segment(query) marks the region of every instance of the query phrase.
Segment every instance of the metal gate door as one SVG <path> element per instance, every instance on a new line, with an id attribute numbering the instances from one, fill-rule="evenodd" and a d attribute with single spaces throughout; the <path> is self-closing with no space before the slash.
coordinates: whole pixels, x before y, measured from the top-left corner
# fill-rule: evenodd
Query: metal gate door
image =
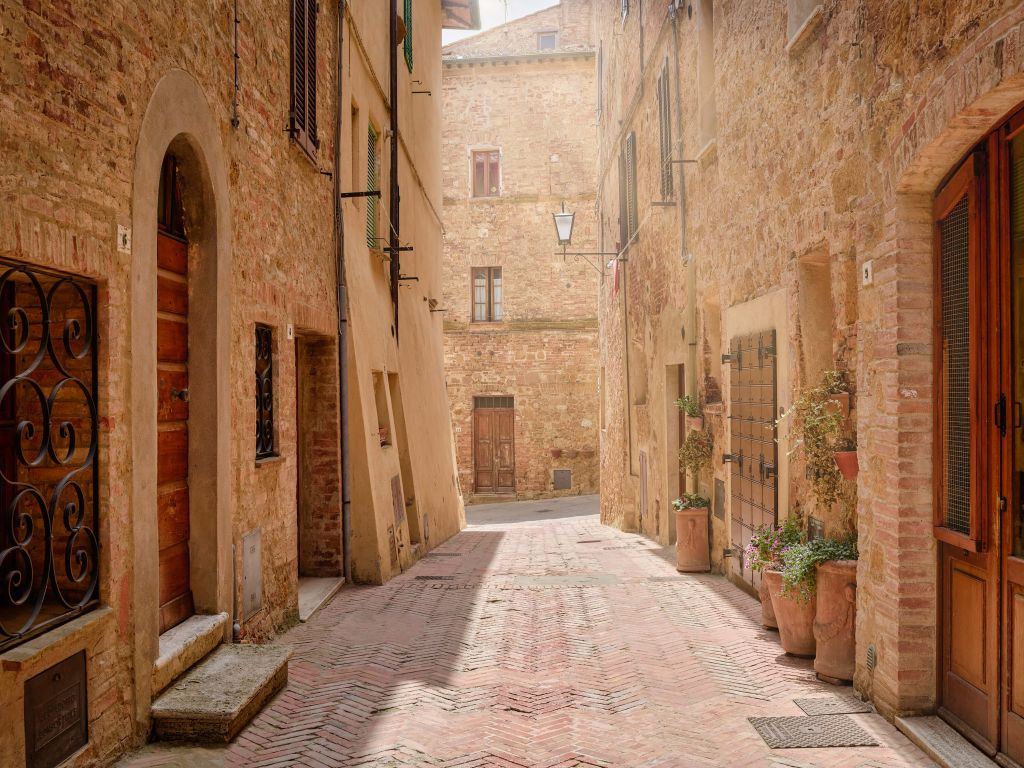
<path id="1" fill-rule="evenodd" d="M 737 575 L 757 589 L 760 585 L 760 576 L 752 572 L 743 554 L 754 530 L 762 524 L 777 524 L 777 472 L 776 385 L 776 334 L 773 330 L 732 338 L 727 359 L 730 366 L 730 452 L 725 458 L 732 463 L 731 482 L 731 545 L 735 555 L 733 560 Z"/>

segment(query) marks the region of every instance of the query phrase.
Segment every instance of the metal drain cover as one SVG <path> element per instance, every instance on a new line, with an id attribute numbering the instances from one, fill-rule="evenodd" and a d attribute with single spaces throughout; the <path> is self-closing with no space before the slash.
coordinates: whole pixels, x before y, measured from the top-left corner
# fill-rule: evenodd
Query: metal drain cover
<path id="1" fill-rule="evenodd" d="M 416 580 L 432 581 L 449 580 L 453 580 L 455 576 L 447 575 L 420 575 L 413 578 Z"/>
<path id="2" fill-rule="evenodd" d="M 869 713 L 873 711 L 870 705 L 852 696 L 837 696 L 825 698 L 804 698 L 794 699 L 794 703 L 807 714 L 811 716 L 862 713 Z"/>
<path id="3" fill-rule="evenodd" d="M 830 748 L 864 746 L 878 746 L 878 742 L 847 715 L 825 715 L 827 716 L 789 717 L 752 717 L 748 719 L 770 749 L 801 748 Z"/>

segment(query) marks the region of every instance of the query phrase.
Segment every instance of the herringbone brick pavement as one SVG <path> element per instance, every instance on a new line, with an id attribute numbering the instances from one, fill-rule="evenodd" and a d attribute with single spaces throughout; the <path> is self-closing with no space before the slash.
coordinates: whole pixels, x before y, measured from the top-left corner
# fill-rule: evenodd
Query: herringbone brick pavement
<path id="1" fill-rule="evenodd" d="M 784 656 L 774 633 L 760 628 L 758 603 L 718 576 L 677 574 L 666 551 L 639 537 L 601 526 L 596 516 L 559 517 L 559 502 L 545 501 L 553 520 L 536 515 L 486 515 L 487 524 L 473 525 L 386 586 L 345 589 L 313 619 L 280 639 L 294 647 L 288 687 L 218 756 L 154 747 L 124 762 L 124 766 L 207 765 L 328 768 L 333 766 L 470 768 L 707 767 L 871 768 L 932 765 L 915 747 L 878 715 L 858 715 L 854 718 L 880 741 L 881 747 L 814 750 L 769 750 L 747 721 L 750 716 L 802 715 L 793 698 L 849 692 L 816 681 L 809 662 Z"/>

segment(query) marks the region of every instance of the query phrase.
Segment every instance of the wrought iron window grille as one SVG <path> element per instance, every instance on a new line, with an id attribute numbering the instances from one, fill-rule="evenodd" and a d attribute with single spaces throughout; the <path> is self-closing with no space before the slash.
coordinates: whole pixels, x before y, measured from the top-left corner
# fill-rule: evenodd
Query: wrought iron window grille
<path id="1" fill-rule="evenodd" d="M 257 324 L 255 330 L 256 363 L 255 368 L 256 394 L 256 460 L 276 457 L 273 391 L 273 333 L 269 326 Z"/>
<path id="2" fill-rule="evenodd" d="M 82 615 L 99 604 L 99 455 L 96 285 L 87 279 L 0 259 L 0 527 L 0 652 Z"/>

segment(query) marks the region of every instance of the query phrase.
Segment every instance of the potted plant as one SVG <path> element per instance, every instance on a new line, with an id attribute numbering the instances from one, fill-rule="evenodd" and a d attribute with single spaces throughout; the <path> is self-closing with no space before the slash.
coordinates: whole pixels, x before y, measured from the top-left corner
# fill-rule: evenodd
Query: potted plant
<path id="1" fill-rule="evenodd" d="M 675 510 L 676 526 L 676 536 L 677 572 L 706 572 L 710 570 L 710 557 L 708 533 L 708 511 L 711 503 L 707 498 L 694 493 L 685 493 L 682 497 L 671 502 Z"/>
<path id="2" fill-rule="evenodd" d="M 795 415 L 795 429 L 804 452 L 807 466 L 807 476 L 811 481 L 813 493 L 822 509 L 828 509 L 843 497 L 843 482 L 852 466 L 856 466 L 856 456 L 850 457 L 850 445 L 855 455 L 856 449 L 852 439 L 845 434 L 846 417 L 836 403 L 837 390 L 842 386 L 842 373 L 835 371 L 829 371 L 824 374 L 821 385 L 802 392 L 791 410 Z M 840 471 L 840 460 L 847 471 Z"/>
<path id="3" fill-rule="evenodd" d="M 698 431 L 703 430 L 703 413 L 699 401 L 695 398 L 689 395 L 684 395 L 675 401 L 676 405 L 685 415 L 685 422 L 687 431 Z"/>
<path id="4" fill-rule="evenodd" d="M 773 582 L 777 586 L 781 586 L 782 552 L 785 548 L 800 543 L 802 534 L 798 520 L 794 517 L 788 517 L 779 528 L 769 525 L 763 525 L 756 529 L 745 551 L 746 560 L 753 571 L 761 574 L 761 578 L 759 594 L 762 608 L 762 623 L 765 628 L 778 630 L 778 626 L 770 593 L 770 586 Z"/>
<path id="5" fill-rule="evenodd" d="M 833 456 L 840 474 L 847 480 L 852 480 L 856 478 L 859 470 L 858 456 L 856 446 L 851 440 L 846 439 L 840 441 L 837 445 L 837 450 L 833 451 Z"/>
<path id="6" fill-rule="evenodd" d="M 851 398 L 843 372 L 833 370 L 824 372 L 822 386 L 827 396 L 825 406 L 829 412 L 837 413 L 844 423 L 849 419 Z"/>
<path id="7" fill-rule="evenodd" d="M 823 538 L 792 547 L 784 555 L 783 592 L 792 596 L 797 600 L 812 603 L 815 608 L 812 629 L 816 653 L 814 667 L 818 678 L 836 685 L 852 681 L 855 667 L 856 576 L 858 553 L 855 533 L 839 539 Z"/>

